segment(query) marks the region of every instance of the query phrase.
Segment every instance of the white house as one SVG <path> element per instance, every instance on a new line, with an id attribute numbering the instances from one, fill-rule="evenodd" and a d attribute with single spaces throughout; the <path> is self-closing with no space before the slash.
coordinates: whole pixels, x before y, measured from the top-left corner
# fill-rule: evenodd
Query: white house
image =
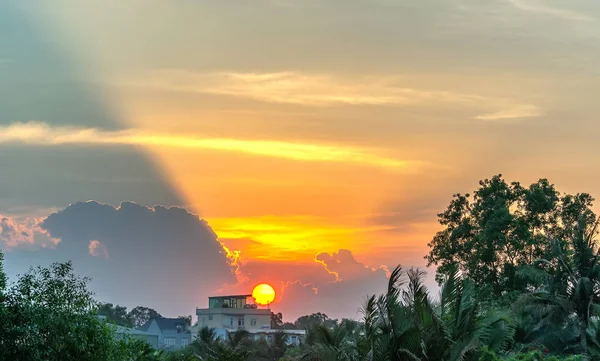
<path id="1" fill-rule="evenodd" d="M 267 306 L 260 306 L 252 301 L 252 295 L 233 295 L 229 296 L 208 297 L 208 308 L 196 308 L 196 314 L 198 318 L 197 323 L 192 329 L 192 336 L 194 340 L 200 328 L 206 327 L 215 329 L 218 337 L 226 337 L 227 333 L 232 333 L 242 330 L 248 331 L 253 339 L 265 338 L 270 340 L 276 332 L 284 332 L 287 336 L 286 340 L 288 344 L 299 344 L 303 341 L 305 334 L 305 330 L 279 330 L 270 328 L 271 318 L 271 309 Z"/>

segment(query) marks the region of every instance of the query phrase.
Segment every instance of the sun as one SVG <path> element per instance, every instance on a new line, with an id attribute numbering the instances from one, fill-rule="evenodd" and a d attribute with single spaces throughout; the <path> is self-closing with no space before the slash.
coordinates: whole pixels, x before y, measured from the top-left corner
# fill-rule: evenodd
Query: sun
<path id="1" fill-rule="evenodd" d="M 273 302 L 275 298 L 275 292 L 272 286 L 268 284 L 259 284 L 254 288 L 252 292 L 252 296 L 257 304 L 262 305 L 267 305 Z"/>

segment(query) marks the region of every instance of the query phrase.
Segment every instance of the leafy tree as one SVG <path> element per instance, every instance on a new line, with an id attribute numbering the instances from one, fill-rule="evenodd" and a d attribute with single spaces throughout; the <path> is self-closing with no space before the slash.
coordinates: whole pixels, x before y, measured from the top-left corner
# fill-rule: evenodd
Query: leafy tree
<path id="1" fill-rule="evenodd" d="M 111 327 L 98 319 L 94 311 L 95 303 L 86 286 L 89 279 L 76 277 L 72 272 L 72 263 L 56 263 L 47 268 L 33 269 L 18 279 L 6 292 L 4 303 L 5 314 L 10 327 L 4 328 L 1 335 L 0 360 L 20 360 L 24 361 L 35 360 L 57 361 L 72 360 L 93 361 L 120 360 L 127 350 L 125 342 L 116 338 Z"/>
<path id="2" fill-rule="evenodd" d="M 510 337 L 509 320 L 506 314 L 481 309 L 481 293 L 474 286 L 472 281 L 460 278 L 456 269 L 450 273 L 444 284 L 439 307 L 434 307 L 423 284 L 424 272 L 412 269 L 406 272 L 407 280 L 403 279 L 403 269 L 399 266 L 392 273 L 389 281 L 387 293 L 381 296 L 369 298 L 363 310 L 365 333 L 370 345 L 368 357 L 369 361 L 395 361 L 408 360 L 415 361 L 424 359 L 454 361 L 476 359 L 478 353 L 482 347 L 487 346 L 493 349 L 499 348 Z"/>
<path id="3" fill-rule="evenodd" d="M 4 255 L 2 251 L 0 249 L 0 304 L 4 299 L 4 293 L 6 289 L 7 283 L 7 278 L 3 268 Z"/>
<path id="4" fill-rule="evenodd" d="M 426 257 L 428 264 L 437 266 L 437 278 L 439 283 L 457 267 L 462 274 L 480 285 L 489 285 L 496 297 L 513 291 L 523 292 L 528 285 L 518 274 L 519 268 L 545 256 L 550 238 L 561 238 L 570 233 L 581 216 L 592 220 L 595 216 L 591 209 L 593 198 L 587 194 L 567 195 L 560 195 L 546 179 L 542 179 L 526 188 L 517 182 L 508 184 L 500 175 L 482 181 L 472 197 L 468 194 L 455 194 L 447 209 L 438 215 L 438 221 L 445 228 L 437 233 L 429 244 L 431 250 Z"/>
<path id="5" fill-rule="evenodd" d="M 0 360 L 8 359 L 9 350 L 7 348 L 11 341 L 9 332 L 8 332 L 10 324 L 10 319 L 6 308 L 5 301 L 5 293 L 7 285 L 7 280 L 6 275 L 4 272 L 3 265 L 4 255 L 0 249 Z"/>
<path id="6" fill-rule="evenodd" d="M 338 321 L 334 319 L 330 319 L 326 314 L 318 312 L 319 313 L 314 313 L 310 315 L 301 316 L 294 323 L 297 329 L 309 329 L 314 326 L 319 325 L 324 325 L 327 327 L 332 327 L 337 325 Z"/>
<path id="7" fill-rule="evenodd" d="M 196 357 L 202 360 L 209 361 L 247 361 L 252 352 L 251 342 L 248 338 L 248 332 L 239 331 L 233 334 L 228 334 L 227 339 L 225 340 L 218 339 L 214 329 L 203 327 L 198 331 L 198 336 L 191 346 L 191 349 Z"/>
<path id="8" fill-rule="evenodd" d="M 279 329 L 283 328 L 283 318 L 282 313 L 275 313 L 271 312 L 270 323 L 270 327 L 273 329 Z"/>
<path id="9" fill-rule="evenodd" d="M 529 268 L 530 274 L 544 280 L 544 287 L 523 296 L 519 305 L 522 312 L 528 312 L 535 317 L 536 322 L 535 329 L 542 331 L 538 337 L 544 337 L 551 329 L 567 331 L 569 335 L 576 335 L 579 342 L 579 351 L 586 360 L 589 356 L 588 343 L 589 329 L 594 313 L 600 306 L 600 251 L 596 237 L 598 233 L 598 219 L 593 219 L 591 225 L 589 217 L 581 217 L 578 223 L 566 240 L 556 239 L 552 241 L 552 258 L 540 260 L 537 264 L 538 268 Z M 568 344 L 562 347 L 567 348 Z"/>
<path id="10" fill-rule="evenodd" d="M 127 307 L 118 305 L 114 305 L 111 303 L 99 303 L 97 307 L 97 314 L 101 316 L 105 316 L 108 320 L 118 325 L 126 327 L 132 327 L 132 323 L 127 311 Z"/>
<path id="11" fill-rule="evenodd" d="M 289 322 L 284 322 L 282 326 L 280 327 L 283 329 L 289 330 L 293 330 L 297 329 L 297 327 L 295 323 Z"/>
<path id="12" fill-rule="evenodd" d="M 346 323 L 343 327 L 336 325 L 329 327 L 323 323 L 313 325 L 307 330 L 306 343 L 304 354 L 302 358 L 309 361 L 320 361 L 331 360 L 348 361 L 358 359 L 358 351 L 353 333 Z"/>
<path id="13" fill-rule="evenodd" d="M 142 306 L 137 306 L 130 311 L 127 316 L 133 327 L 136 328 L 140 327 L 150 320 L 156 318 L 162 317 L 163 316 L 154 309 Z"/>
<path id="14" fill-rule="evenodd" d="M 181 316 L 177 318 L 184 320 L 185 320 L 187 326 L 191 326 L 192 322 L 192 316 L 190 315 L 186 315 L 188 316 Z"/>
<path id="15" fill-rule="evenodd" d="M 257 361 L 278 361 L 284 357 L 288 348 L 287 342 L 286 341 L 287 335 L 281 331 L 274 334 L 270 340 L 266 339 L 262 339 L 258 341 L 255 345 L 255 350 L 251 359 Z"/>

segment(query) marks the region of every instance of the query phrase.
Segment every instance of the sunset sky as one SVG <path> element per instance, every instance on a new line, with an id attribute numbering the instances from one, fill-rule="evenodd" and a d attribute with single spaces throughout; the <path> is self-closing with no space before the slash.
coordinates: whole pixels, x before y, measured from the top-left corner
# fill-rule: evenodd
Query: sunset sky
<path id="1" fill-rule="evenodd" d="M 600 197 L 598 142 L 600 127 L 600 2 L 590 0 L 106 0 L 2 0 L 0 6 L 0 247 L 6 254 L 5 268 L 12 279 L 32 266 L 72 259 L 77 273 L 94 278 L 91 285 L 99 300 L 131 306 L 146 305 L 168 316 L 195 314 L 194 307 L 206 307 L 209 295 L 248 292 L 258 283 L 271 283 L 278 295 L 272 308 L 283 313 L 286 322 L 304 314 L 321 311 L 333 317 L 355 317 L 366 295 L 384 291 L 387 271 L 396 265 L 424 267 L 428 243 L 439 228 L 435 215 L 444 210 L 454 193 L 474 191 L 479 180 L 501 172 L 506 178 L 528 184 L 542 177 L 551 180 L 561 192 L 587 192 Z M 428 269 L 428 285 L 435 291 L 434 269 Z"/>

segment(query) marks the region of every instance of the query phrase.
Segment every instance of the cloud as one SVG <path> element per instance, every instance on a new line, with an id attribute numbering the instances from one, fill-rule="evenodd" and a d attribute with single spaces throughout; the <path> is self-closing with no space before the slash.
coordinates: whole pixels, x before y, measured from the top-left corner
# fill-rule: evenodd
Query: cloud
<path id="1" fill-rule="evenodd" d="M 350 250 L 345 249 L 341 249 L 331 254 L 325 252 L 315 255 L 315 261 L 323 265 L 327 271 L 335 275 L 338 282 L 347 279 L 353 279 L 360 278 L 365 273 L 375 272 L 374 270 L 357 261 Z M 341 275 L 343 275 L 343 279 Z"/>
<path id="2" fill-rule="evenodd" d="M 315 261 L 274 261 L 259 259 L 250 259 L 242 266 L 241 271 L 248 277 L 246 282 L 220 290 L 222 294 L 247 292 L 260 283 L 268 283 L 274 286 L 276 293 L 276 300 L 271 306 L 274 311 L 282 312 L 286 321 L 293 321 L 299 316 L 315 312 L 323 312 L 334 318 L 351 317 L 358 316 L 357 310 L 362 306 L 361 302 L 369 295 L 384 293 L 387 282 L 387 267 L 376 266 L 372 267 L 357 261 L 350 250 L 342 249 L 332 253 L 320 253 L 314 256 Z"/>
<path id="3" fill-rule="evenodd" d="M 263 102 L 321 107 L 339 105 L 411 106 L 444 104 L 454 106 L 467 106 L 477 110 L 482 108 L 491 113 L 498 113 L 497 119 L 502 118 L 502 113 L 512 114 L 524 108 L 535 109 L 534 105 L 521 103 L 506 99 L 453 91 L 425 89 L 403 86 L 410 79 L 405 76 L 390 75 L 386 76 L 368 76 L 352 78 L 322 74 L 314 74 L 289 71 L 268 73 L 217 72 L 209 73 L 201 73 L 184 70 L 162 70 L 144 75 L 143 79 L 135 79 L 124 81 L 122 85 L 147 87 L 161 90 L 203 93 L 246 98 Z M 539 110 L 536 115 L 531 112 L 527 116 L 540 116 Z"/>
<path id="4" fill-rule="evenodd" d="M 47 257 L 56 260 L 72 260 L 78 273 L 92 277 L 92 287 L 101 300 L 108 300 L 130 306 L 147 305 L 160 310 L 167 314 L 191 314 L 205 297 L 224 285 L 236 283 L 236 259 L 224 248 L 207 222 L 182 208 L 161 206 L 147 207 L 130 202 L 124 202 L 118 207 L 93 201 L 72 204 L 46 218 L 38 226 L 53 237 L 61 240 L 55 249 L 45 251 Z"/>
<path id="5" fill-rule="evenodd" d="M 356 218 L 335 220 L 326 217 L 308 216 L 261 216 L 257 217 L 246 217 L 214 218 L 210 220 L 212 225 L 217 229 L 222 240 L 228 245 L 236 249 L 240 249 L 248 257 L 275 260 L 287 260 L 292 261 L 304 258 L 312 260 L 315 255 L 326 249 L 333 249 L 346 245 L 352 244 L 353 240 L 366 234 L 384 230 L 387 226 L 374 225 L 360 226 L 356 224 Z M 314 242 L 316 238 L 320 242 Z"/>
<path id="6" fill-rule="evenodd" d="M 97 240 L 91 240 L 88 247 L 89 253 L 91 255 L 97 257 L 103 257 L 107 259 L 109 258 L 109 254 L 107 249 L 106 248 L 102 243 Z"/>
<path id="7" fill-rule="evenodd" d="M 42 122 L 18 122 L 9 125 L 0 127 L 0 144 L 18 143 L 31 145 L 50 146 L 80 145 L 97 146 L 110 146 L 118 145 L 181 148 L 239 153 L 258 156 L 272 157 L 300 161 L 355 163 L 395 170 L 410 171 L 422 165 L 420 161 L 400 160 L 379 155 L 372 149 L 340 145 L 324 144 L 317 144 L 270 140 L 252 140 L 217 138 L 199 138 L 187 135 L 176 134 L 158 133 L 134 129 L 115 131 L 110 131 L 93 128 L 82 128 L 67 126 L 54 127 Z"/>
<path id="8" fill-rule="evenodd" d="M 0 215 L 0 248 L 4 248 L 8 250 L 18 248 L 37 249 L 35 248 L 55 247 L 61 240 L 50 236 L 46 230 L 42 228 L 40 224 L 44 218 L 26 217 L 11 217 Z"/>
<path id="9" fill-rule="evenodd" d="M 512 4 L 519 9 L 525 11 L 538 13 L 552 16 L 567 20 L 575 21 L 592 22 L 597 20 L 593 17 L 570 10 L 557 8 L 546 5 L 543 0 L 507 0 Z"/>
<path id="10" fill-rule="evenodd" d="M 370 267 L 356 260 L 354 256 L 350 250 L 341 249 L 331 254 L 327 253 L 318 254 L 315 258 L 323 268 L 324 272 L 320 278 L 305 279 L 285 284 L 284 296 L 277 306 L 283 310 L 284 315 L 296 317 L 300 315 L 315 312 L 323 312 L 333 318 L 354 317 L 360 317 L 358 311 L 364 301 L 369 295 L 385 293 L 388 275 L 386 271 L 387 267 Z M 302 311 L 294 310 L 294 305 L 298 303 L 301 299 Z M 332 272 L 337 275 L 334 281 L 330 276 Z"/>
<path id="11" fill-rule="evenodd" d="M 485 114 L 480 115 L 475 117 L 475 119 L 487 121 L 506 120 L 523 119 L 521 118 L 537 117 L 542 115 L 542 111 L 538 107 L 531 105 L 523 105 L 521 106 L 517 106 L 511 109 L 504 110 L 496 112 Z"/>
<path id="12" fill-rule="evenodd" d="M 73 204 L 31 224 L 42 234 L 57 241 L 54 248 L 40 248 L 35 252 L 25 252 L 18 242 L 19 232 L 28 232 L 32 226 L 16 226 L 13 220 L 3 216 L 1 236 L 3 241 L 9 236 L 12 247 L 9 253 L 11 264 L 18 257 L 24 257 L 28 264 L 72 260 L 78 273 L 93 278 L 91 286 L 98 299 L 129 306 L 146 305 L 168 315 L 193 314 L 194 308 L 205 306 L 208 295 L 249 293 L 257 283 L 269 283 L 275 287 L 278 297 L 272 306 L 275 311 L 284 313 L 286 320 L 293 320 L 302 315 L 314 312 L 324 312 L 333 317 L 356 317 L 362 301 L 369 295 L 384 292 L 387 281 L 387 267 L 364 264 L 356 259 L 350 250 L 340 249 L 332 253 L 321 252 L 304 260 L 280 260 L 245 258 L 228 242 L 229 248 L 225 247 L 207 222 L 182 208 L 157 206 L 148 207 L 125 201 L 118 207 L 90 201 Z"/>

